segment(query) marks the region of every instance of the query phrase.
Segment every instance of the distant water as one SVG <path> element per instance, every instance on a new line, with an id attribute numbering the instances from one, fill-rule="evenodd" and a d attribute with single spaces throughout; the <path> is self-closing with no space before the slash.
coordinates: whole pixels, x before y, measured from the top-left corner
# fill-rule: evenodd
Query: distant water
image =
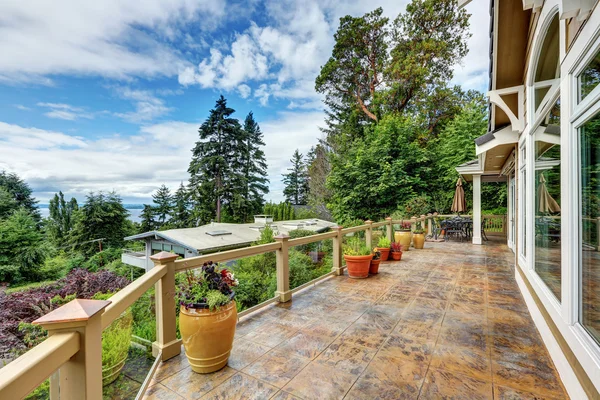
<path id="1" fill-rule="evenodd" d="M 143 209 L 143 204 L 124 204 L 124 207 L 130 212 L 129 219 L 134 222 L 140 222 L 141 220 L 140 215 Z M 48 204 L 39 204 L 39 210 L 42 217 L 45 218 L 49 216 L 49 211 Z"/>

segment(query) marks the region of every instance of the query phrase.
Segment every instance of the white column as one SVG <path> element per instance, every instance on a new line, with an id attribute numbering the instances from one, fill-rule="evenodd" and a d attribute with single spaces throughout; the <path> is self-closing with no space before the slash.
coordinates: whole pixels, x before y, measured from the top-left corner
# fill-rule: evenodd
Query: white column
<path id="1" fill-rule="evenodd" d="M 478 245 L 482 244 L 481 229 L 481 175 L 473 175 L 473 222 L 472 243 Z"/>

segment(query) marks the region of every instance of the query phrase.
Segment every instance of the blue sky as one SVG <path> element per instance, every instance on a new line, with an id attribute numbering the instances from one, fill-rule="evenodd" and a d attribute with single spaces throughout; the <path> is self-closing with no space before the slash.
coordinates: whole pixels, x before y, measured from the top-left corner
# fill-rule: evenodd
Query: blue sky
<path id="1" fill-rule="evenodd" d="M 406 1 L 313 1 L 307 0 L 259 1 L 147 0 L 143 2 L 64 0 L 60 1 L 8 0 L 0 4 L 0 169 L 16 172 L 31 185 L 37 198 L 44 204 L 58 190 L 82 200 L 89 191 L 116 190 L 127 203 L 149 203 L 152 192 L 162 184 L 175 188 L 188 179 L 187 168 L 199 126 L 222 93 L 241 121 L 252 110 L 264 133 L 271 191 L 266 199 L 282 201 L 281 174 L 285 172 L 294 148 L 304 153 L 317 141 L 324 118 L 322 99 L 314 90 L 314 79 L 331 53 L 333 38 L 340 17 L 348 14 L 359 16 L 381 5 L 386 15 L 393 18 L 406 7 Z M 483 91 L 487 88 L 488 52 L 488 0 L 475 0 L 466 7 L 472 15 L 468 57 L 455 70 L 455 83 Z"/>

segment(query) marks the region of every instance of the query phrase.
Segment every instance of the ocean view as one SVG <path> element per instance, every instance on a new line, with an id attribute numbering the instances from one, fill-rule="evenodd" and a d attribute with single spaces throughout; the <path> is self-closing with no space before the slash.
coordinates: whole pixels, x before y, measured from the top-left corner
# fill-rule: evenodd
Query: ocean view
<path id="1" fill-rule="evenodd" d="M 143 204 L 123 204 L 129 213 L 129 219 L 134 222 L 141 222 L 140 215 L 141 211 L 142 213 L 143 208 Z M 39 204 L 40 213 L 43 218 L 47 218 L 49 215 L 49 211 L 48 204 Z"/>

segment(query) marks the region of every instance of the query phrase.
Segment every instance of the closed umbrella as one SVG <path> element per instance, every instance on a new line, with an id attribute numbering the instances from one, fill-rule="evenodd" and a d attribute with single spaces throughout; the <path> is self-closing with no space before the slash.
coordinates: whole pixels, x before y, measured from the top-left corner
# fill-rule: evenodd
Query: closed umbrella
<path id="1" fill-rule="evenodd" d="M 556 201 L 552 197 L 549 193 L 547 189 L 546 182 L 544 175 L 540 174 L 538 193 L 538 211 L 541 213 L 557 213 L 561 211 L 560 207 Z"/>
<path id="2" fill-rule="evenodd" d="M 466 211 L 466 203 L 464 191 L 461 178 L 459 178 L 456 184 L 455 194 L 454 197 L 451 209 L 452 212 L 456 212 L 458 213 Z"/>

